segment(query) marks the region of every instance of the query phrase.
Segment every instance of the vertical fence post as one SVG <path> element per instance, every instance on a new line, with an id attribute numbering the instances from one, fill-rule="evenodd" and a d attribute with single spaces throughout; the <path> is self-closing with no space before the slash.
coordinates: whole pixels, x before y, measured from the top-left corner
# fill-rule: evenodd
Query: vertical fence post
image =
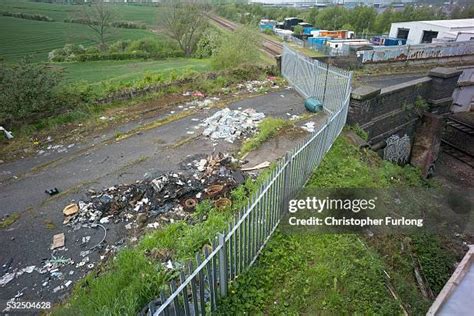
<path id="1" fill-rule="evenodd" d="M 281 207 L 282 211 L 281 215 L 285 214 L 287 210 L 288 204 L 289 195 L 288 192 L 290 188 L 290 177 L 292 158 L 290 154 L 291 153 L 287 153 L 285 157 L 285 162 L 284 166 L 285 166 L 283 181 L 283 194 L 282 205 Z M 285 163 L 288 162 L 288 164 Z"/>
<path id="2" fill-rule="evenodd" d="M 223 234 L 219 234 L 219 246 L 221 247 L 219 251 L 219 263 L 220 283 L 220 287 L 221 297 L 225 297 L 227 294 L 227 261 L 226 250 L 225 237 Z"/>

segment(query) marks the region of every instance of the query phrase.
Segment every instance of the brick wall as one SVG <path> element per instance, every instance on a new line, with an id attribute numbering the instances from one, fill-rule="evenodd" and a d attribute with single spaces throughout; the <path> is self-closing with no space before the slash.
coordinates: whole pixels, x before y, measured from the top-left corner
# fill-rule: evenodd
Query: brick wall
<path id="1" fill-rule="evenodd" d="M 368 143 L 373 145 L 384 140 L 395 133 L 402 137 L 405 133 L 413 140 L 416 124 L 424 110 L 440 114 L 448 111 L 452 101 L 452 94 L 456 86 L 457 80 L 461 72 L 451 68 L 435 68 L 429 72 L 428 76 L 408 82 L 380 89 L 364 86 L 356 89 L 352 92 L 347 123 L 353 125 L 357 124 L 368 133 Z M 416 101 L 420 98 L 426 102 L 428 108 L 417 106 L 422 103 Z"/>

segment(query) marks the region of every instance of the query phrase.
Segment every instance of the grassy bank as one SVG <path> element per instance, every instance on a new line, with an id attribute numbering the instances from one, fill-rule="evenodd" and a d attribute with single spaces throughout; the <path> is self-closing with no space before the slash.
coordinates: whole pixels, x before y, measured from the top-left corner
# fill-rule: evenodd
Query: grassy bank
<path id="1" fill-rule="evenodd" d="M 291 314 L 365 314 L 387 315 L 402 314 L 404 309 L 410 314 L 418 315 L 426 313 L 431 301 L 423 296 L 414 275 L 414 258 L 419 261 L 428 282 L 428 286 L 436 294 L 450 276 L 456 259 L 452 252 L 448 249 L 439 236 L 422 234 L 408 236 L 396 235 L 377 236 L 372 238 L 364 235 L 346 234 L 324 234 L 312 232 L 300 233 L 291 233 L 278 231 L 272 238 L 254 267 L 235 281 L 230 294 L 220 305 L 220 314 L 263 314 L 272 315 Z M 431 185 L 420 178 L 418 170 L 411 167 L 403 168 L 381 160 L 376 154 L 370 151 L 361 151 L 351 144 L 345 137 L 341 136 L 337 140 L 307 184 L 307 188 L 368 188 L 423 187 Z M 419 196 L 420 200 L 429 197 Z"/>

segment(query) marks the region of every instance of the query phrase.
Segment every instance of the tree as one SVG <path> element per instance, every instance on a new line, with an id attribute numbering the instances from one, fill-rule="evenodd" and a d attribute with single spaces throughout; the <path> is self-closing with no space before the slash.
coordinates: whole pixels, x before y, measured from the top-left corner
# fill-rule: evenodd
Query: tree
<path id="1" fill-rule="evenodd" d="M 303 34 L 304 30 L 303 26 L 299 25 L 296 25 L 294 28 L 294 33 L 298 35 L 299 35 Z"/>
<path id="2" fill-rule="evenodd" d="M 186 57 L 190 57 L 193 53 L 196 47 L 196 45 L 203 32 L 207 27 L 207 19 L 202 12 L 200 7 L 196 2 L 188 1 L 181 1 L 169 0 L 164 2 L 160 9 L 158 19 L 159 23 L 170 36 L 177 41 L 180 47 L 183 51 Z"/>
<path id="3" fill-rule="evenodd" d="M 377 14 L 376 10 L 373 8 L 365 6 L 358 6 L 352 10 L 350 14 L 351 18 L 350 23 L 354 28 L 353 30 L 358 33 L 367 32 L 374 26 Z"/>
<path id="4" fill-rule="evenodd" d="M 212 63 L 215 69 L 226 69 L 248 64 L 256 64 L 259 60 L 260 53 L 258 46 L 261 42 L 259 36 L 250 28 L 243 27 L 238 29 L 226 37 L 224 39 L 216 54 L 213 56 Z"/>
<path id="5" fill-rule="evenodd" d="M 106 42 L 112 31 L 112 23 L 116 20 L 116 16 L 115 12 L 110 5 L 109 5 L 102 0 L 92 0 L 86 4 L 81 6 L 81 8 L 78 12 L 77 18 L 83 23 L 87 25 L 93 32 L 95 36 L 94 36 L 99 45 L 102 50 L 107 47 Z"/>

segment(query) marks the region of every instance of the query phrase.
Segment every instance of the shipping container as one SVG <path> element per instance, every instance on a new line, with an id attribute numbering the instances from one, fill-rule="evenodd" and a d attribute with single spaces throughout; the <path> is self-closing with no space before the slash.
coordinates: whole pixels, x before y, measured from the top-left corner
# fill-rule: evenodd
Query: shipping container
<path id="1" fill-rule="evenodd" d="M 406 43 L 406 39 L 397 38 L 393 38 L 384 36 L 376 36 L 371 38 L 370 42 L 375 45 L 382 46 L 392 46 L 405 45 Z"/>
<path id="2" fill-rule="evenodd" d="M 336 39 L 350 39 L 354 38 L 355 33 L 353 31 L 343 30 L 327 31 L 329 30 L 316 30 L 311 32 L 312 35 L 316 37 L 330 37 Z"/>
<path id="3" fill-rule="evenodd" d="M 271 30 L 275 27 L 276 23 L 277 22 L 273 20 L 263 19 L 262 19 L 259 24 L 259 27 L 260 31 Z"/>
<path id="4" fill-rule="evenodd" d="M 293 30 L 295 26 L 302 22 L 303 22 L 303 20 L 295 17 L 291 17 L 289 18 L 285 18 L 284 22 L 283 22 L 284 27 L 283 28 L 287 30 Z"/>

